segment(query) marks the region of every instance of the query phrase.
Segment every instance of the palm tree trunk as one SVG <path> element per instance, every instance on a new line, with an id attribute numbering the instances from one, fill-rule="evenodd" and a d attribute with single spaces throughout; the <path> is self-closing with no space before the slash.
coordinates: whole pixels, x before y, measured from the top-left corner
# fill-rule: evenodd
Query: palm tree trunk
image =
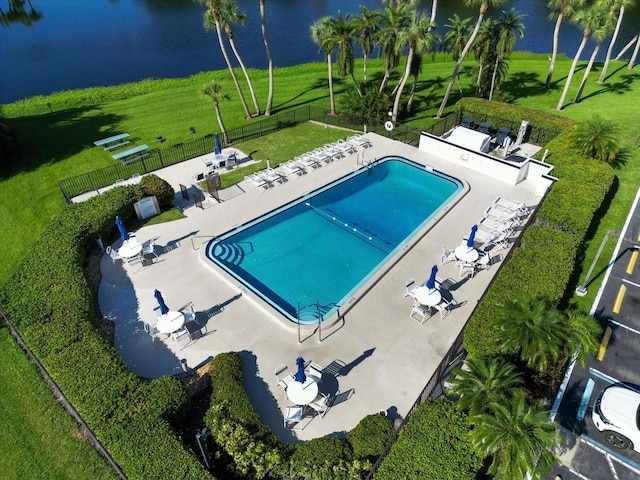
<path id="1" fill-rule="evenodd" d="M 616 26 L 609 45 L 607 52 L 606 57 L 601 73 L 597 82 L 600 83 L 604 83 L 610 59 L 615 42 L 617 38 L 622 21 L 624 14 L 625 9 L 624 5 L 621 5 L 617 22 Z"/>
<path id="2" fill-rule="evenodd" d="M 551 82 L 556 60 L 559 40 L 559 32 L 562 21 L 564 16 L 562 12 L 560 12 L 557 19 L 554 31 L 553 38 L 552 56 L 551 56 L 549 69 L 546 81 L 546 88 L 549 89 L 551 88 Z"/>
<path id="3" fill-rule="evenodd" d="M 380 95 L 383 91 L 388 81 L 390 76 L 390 72 L 389 71 L 385 71 L 379 90 Z"/>
<path id="4" fill-rule="evenodd" d="M 598 52 L 601 45 L 599 42 L 595 47 L 590 58 L 578 90 L 574 99 L 574 103 L 580 103 L 582 94 L 588 77 Z"/>
<path id="5" fill-rule="evenodd" d="M 333 87 L 332 74 L 332 60 L 331 53 L 328 53 L 327 57 L 328 65 L 328 78 L 329 82 L 330 100 L 330 114 L 333 115 L 335 114 L 335 103 Z"/>
<path id="6" fill-rule="evenodd" d="M 432 7 L 431 12 L 430 21 L 432 24 L 436 24 L 435 23 L 437 8 L 437 0 L 433 0 L 432 3 Z"/>
<path id="7" fill-rule="evenodd" d="M 458 59 L 456 62 L 452 76 L 446 90 L 445 95 L 439 109 L 437 113 L 436 118 L 441 118 L 444 112 L 453 84 L 455 80 L 458 75 L 461 65 L 478 33 L 484 15 L 482 12 L 478 17 L 478 19 L 474 29 Z"/>
<path id="8" fill-rule="evenodd" d="M 415 94 L 417 88 L 418 78 L 418 74 L 416 73 L 413 77 L 412 90 L 411 88 L 410 96 L 407 103 L 406 111 L 407 115 L 410 115 Z"/>
<path id="9" fill-rule="evenodd" d="M 412 44 L 409 50 L 405 72 L 398 86 L 393 107 L 391 120 L 395 123 L 397 120 L 397 116 L 398 112 L 403 89 L 410 74 L 411 70 L 411 62 L 412 64 L 415 49 Z"/>
<path id="10" fill-rule="evenodd" d="M 216 31 L 222 53 L 236 88 L 245 112 L 245 118 L 250 118 L 251 116 L 245 99 L 230 61 L 228 53 L 224 44 L 221 28 L 218 16 L 214 11 L 214 17 L 215 21 Z"/>
<path id="11" fill-rule="evenodd" d="M 364 52 L 363 55 L 363 79 L 366 84 L 367 78 L 367 60 L 368 56 L 366 52 Z"/>
<path id="12" fill-rule="evenodd" d="M 573 75 L 581 54 L 588 40 L 589 35 L 584 35 L 582 41 L 574 58 L 568 75 L 565 84 L 562 94 L 558 103 L 555 110 L 562 110 L 565 99 L 568 92 Z"/>
<path id="13" fill-rule="evenodd" d="M 217 119 L 223 138 L 224 143 L 227 145 L 230 143 L 228 137 L 228 136 L 220 111 L 218 101 L 214 101 L 214 105 Z"/>
<path id="14" fill-rule="evenodd" d="M 273 101 L 274 78 L 273 63 L 271 52 L 267 37 L 265 11 L 265 0 L 260 0 L 260 5 L 261 27 L 263 40 L 265 47 L 268 60 L 269 82 L 269 88 L 267 104 L 265 110 L 265 115 L 269 116 L 271 114 Z"/>
<path id="15" fill-rule="evenodd" d="M 488 99 L 491 101 L 494 90 L 497 71 L 498 66 L 500 59 L 501 58 L 497 55 L 496 54 L 496 59 L 494 65 L 494 70 L 493 68 L 491 83 L 489 97 Z"/>
<path id="16" fill-rule="evenodd" d="M 232 31 L 227 31 L 227 35 L 233 52 L 242 70 L 248 85 L 256 113 L 256 117 L 260 115 L 260 109 L 258 103 L 253 85 L 250 79 L 249 75 L 243 62 L 237 50 Z"/>
<path id="17" fill-rule="evenodd" d="M 640 49 L 640 35 L 638 35 L 635 48 L 628 65 L 628 69 L 632 69 L 635 63 L 638 53 Z"/>

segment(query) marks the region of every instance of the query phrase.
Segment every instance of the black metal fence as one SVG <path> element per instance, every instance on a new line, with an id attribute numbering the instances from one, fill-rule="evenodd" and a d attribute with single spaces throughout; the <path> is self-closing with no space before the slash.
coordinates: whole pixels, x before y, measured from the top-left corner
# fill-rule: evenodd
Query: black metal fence
<path id="1" fill-rule="evenodd" d="M 228 145 L 254 139 L 308 121 L 354 130 L 375 132 L 402 142 L 417 146 L 420 138 L 420 129 L 398 125 L 390 131 L 386 130 L 382 120 L 341 112 L 331 115 L 327 109 L 316 106 L 306 106 L 298 109 L 265 118 L 259 121 L 227 131 Z M 134 161 L 116 164 L 59 181 L 59 186 L 67 202 L 71 202 L 73 197 L 114 184 L 117 180 L 130 178 L 135 175 L 143 175 L 214 151 L 215 145 L 214 135 L 208 135 L 190 142 L 178 144 L 166 149 L 156 149 Z M 457 114 L 452 114 L 426 130 L 435 135 L 441 135 L 457 122 Z"/>

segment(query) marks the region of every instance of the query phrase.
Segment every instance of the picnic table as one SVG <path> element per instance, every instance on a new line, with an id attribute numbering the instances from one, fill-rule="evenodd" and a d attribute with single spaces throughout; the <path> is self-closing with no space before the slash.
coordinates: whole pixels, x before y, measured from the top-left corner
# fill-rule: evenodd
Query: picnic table
<path id="1" fill-rule="evenodd" d="M 116 135 L 110 137 L 95 141 L 94 142 L 94 146 L 104 146 L 104 149 L 107 151 L 126 145 L 131 141 L 123 140 L 131 135 L 128 133 L 123 133 Z"/>
<path id="2" fill-rule="evenodd" d="M 112 155 L 112 158 L 115 160 L 125 159 L 125 162 L 133 160 L 128 158 L 145 151 L 149 148 L 147 144 L 143 144 L 117 153 Z"/>

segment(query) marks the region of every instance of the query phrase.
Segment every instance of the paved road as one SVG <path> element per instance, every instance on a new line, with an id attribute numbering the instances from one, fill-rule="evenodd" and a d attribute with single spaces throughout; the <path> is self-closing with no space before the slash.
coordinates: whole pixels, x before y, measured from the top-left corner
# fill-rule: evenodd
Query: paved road
<path id="1" fill-rule="evenodd" d="M 560 425 L 568 444 L 561 456 L 561 465 L 557 465 L 547 478 L 551 480 L 558 474 L 563 480 L 574 479 L 605 480 L 610 479 L 623 480 L 640 478 L 640 454 L 630 449 L 621 450 L 613 448 L 607 441 L 605 435 L 597 430 L 591 418 L 593 404 L 598 394 L 609 385 L 620 382 L 640 389 L 640 291 L 640 189 L 621 233 L 602 285 L 591 312 L 605 328 L 610 327 L 612 332 L 608 345 L 603 346 L 601 358 L 589 358 L 585 368 L 575 365 L 568 370 L 566 388 L 556 401 L 557 413 L 554 418 Z M 591 382 L 593 389 L 587 388 Z"/>

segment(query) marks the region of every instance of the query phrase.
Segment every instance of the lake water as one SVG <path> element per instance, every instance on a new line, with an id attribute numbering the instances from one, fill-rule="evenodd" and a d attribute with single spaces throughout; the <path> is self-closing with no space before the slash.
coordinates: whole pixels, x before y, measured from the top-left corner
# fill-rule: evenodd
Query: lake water
<path id="1" fill-rule="evenodd" d="M 32 4 L 44 17 L 30 27 L 18 24 L 0 28 L 0 103 L 8 103 L 18 99 L 62 90 L 123 83 L 148 78 L 184 77 L 200 72 L 226 68 L 214 32 L 205 31 L 202 20 L 204 7 L 189 0 L 30 0 Z M 335 16 L 340 11 L 357 13 L 359 4 L 371 9 L 380 8 L 380 0 L 267 0 L 266 4 L 267 30 L 275 66 L 279 67 L 324 60 L 309 35 L 309 26 L 317 19 L 325 15 Z M 551 51 L 553 23 L 548 17 L 545 0 L 512 0 L 510 6 L 527 15 L 525 37 L 517 40 L 516 49 L 542 53 Z M 258 0 L 237 0 L 237 4 L 247 17 L 246 25 L 233 28 L 239 52 L 248 67 L 266 68 L 267 62 L 261 35 Z M 477 18 L 477 9 L 464 8 L 463 0 L 440 0 L 436 20 L 440 34 L 454 12 L 463 17 Z M 636 34 L 640 23 L 640 7 L 626 13 L 622 32 L 617 42 L 615 54 Z M 567 22 L 561 30 L 560 47 L 563 53 L 573 57 L 581 38 L 581 32 Z M 422 8 L 430 13 L 431 1 L 422 0 Z M 6 11 L 6 0 L 0 0 L 0 7 Z"/>

